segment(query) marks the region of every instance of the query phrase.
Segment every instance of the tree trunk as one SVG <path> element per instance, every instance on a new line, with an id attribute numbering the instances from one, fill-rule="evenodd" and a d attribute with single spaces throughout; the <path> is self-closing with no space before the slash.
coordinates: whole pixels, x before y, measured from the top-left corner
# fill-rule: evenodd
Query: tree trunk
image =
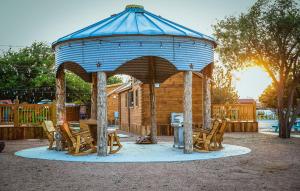
<path id="1" fill-rule="evenodd" d="M 66 100 L 65 73 L 63 68 L 58 71 L 56 79 L 56 107 L 57 111 L 56 122 L 56 126 L 59 127 L 59 125 L 62 125 L 66 120 L 66 113 L 65 102 Z M 56 147 L 55 149 L 59 151 L 65 150 L 64 149 L 64 143 L 63 138 L 60 131 L 60 129 L 61 128 L 57 128 L 57 134 L 55 137 Z"/>
<path id="2" fill-rule="evenodd" d="M 62 69 L 58 71 L 56 79 L 56 101 L 57 115 L 56 120 L 57 118 L 57 123 L 61 123 L 65 121 L 66 121 L 66 112 L 65 103 L 66 99 L 65 90 L 65 74 L 64 69 Z"/>
<path id="3" fill-rule="evenodd" d="M 204 98 L 203 109 L 204 107 L 203 116 L 204 120 L 203 127 L 208 129 L 211 128 L 211 83 L 209 78 L 207 77 L 209 76 L 204 75 L 204 78 L 202 79 L 204 82 L 203 94 Z"/>
<path id="4" fill-rule="evenodd" d="M 97 119 L 97 73 L 92 73 L 92 83 L 91 87 L 92 85 L 91 92 L 91 117 L 89 118 L 93 119 Z"/>
<path id="5" fill-rule="evenodd" d="M 187 71 L 185 72 L 184 73 L 184 95 L 183 99 L 184 103 L 184 153 L 188 154 L 193 152 L 193 139 L 192 120 L 192 71 Z"/>
<path id="6" fill-rule="evenodd" d="M 104 72 L 97 72 L 97 86 L 98 90 L 97 97 L 97 144 L 98 156 L 107 156 L 107 137 L 108 139 L 107 130 L 107 104 L 106 85 L 106 73 Z"/>
<path id="7" fill-rule="evenodd" d="M 157 129 L 156 112 L 156 105 L 155 88 L 155 64 L 154 59 L 155 58 L 151 57 L 149 59 L 149 73 L 150 81 L 149 85 L 150 95 L 150 102 L 151 126 L 151 131 L 150 136 L 151 134 L 151 140 L 153 144 L 156 144 L 157 142 Z"/>
<path id="8" fill-rule="evenodd" d="M 282 80 L 281 78 L 278 84 L 277 93 L 278 91 L 277 95 L 278 103 L 277 101 L 278 106 L 277 109 L 278 109 L 279 131 L 279 137 L 282 138 L 290 138 L 290 132 L 288 127 L 289 114 L 285 115 L 284 108 L 284 84 Z M 286 117 L 287 115 L 288 117 Z"/>

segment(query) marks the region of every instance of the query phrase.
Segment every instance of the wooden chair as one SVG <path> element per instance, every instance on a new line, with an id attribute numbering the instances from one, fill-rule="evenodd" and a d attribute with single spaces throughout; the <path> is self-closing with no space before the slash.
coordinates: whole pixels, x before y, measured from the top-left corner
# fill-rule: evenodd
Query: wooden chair
<path id="1" fill-rule="evenodd" d="M 79 123 L 80 127 L 80 131 L 90 131 L 89 128 L 88 123 L 87 125 L 86 120 L 80 120 Z"/>
<path id="2" fill-rule="evenodd" d="M 108 130 L 108 146 L 110 147 L 109 152 L 109 154 L 113 154 L 116 153 L 122 148 L 122 144 L 120 142 L 119 136 L 117 134 L 116 130 Z M 117 149 L 114 149 L 114 146 L 117 146 Z"/>
<path id="3" fill-rule="evenodd" d="M 193 142 L 194 150 L 198 151 L 202 151 L 207 152 L 213 150 L 213 149 L 211 146 L 212 143 L 216 144 L 216 134 L 219 130 L 221 125 L 221 120 L 214 120 L 212 124 L 213 124 L 211 129 L 207 130 L 206 129 L 202 129 L 198 132 L 193 135 Z"/>
<path id="4" fill-rule="evenodd" d="M 217 130 L 215 137 L 216 135 L 215 141 L 216 141 L 214 145 L 214 149 L 217 150 L 219 150 L 223 148 L 222 144 L 223 138 L 223 136 L 225 132 L 225 130 L 227 126 L 229 119 L 228 120 L 227 118 L 223 120 L 221 125 L 218 131 Z"/>
<path id="5" fill-rule="evenodd" d="M 49 142 L 49 146 L 48 149 L 52 150 L 53 148 L 53 144 L 55 140 L 54 135 L 54 134 L 56 131 L 56 130 L 54 126 L 52 121 L 43 121 L 42 125 L 43 129 L 47 136 Z"/>
<path id="6" fill-rule="evenodd" d="M 92 143 L 93 140 L 89 132 L 87 131 L 81 131 L 77 133 L 72 132 L 70 128 L 68 123 L 64 122 L 60 127 L 62 134 L 62 136 L 66 139 L 68 146 L 68 153 L 72 155 L 76 155 L 76 156 L 88 154 L 95 152 L 96 152 L 96 149 Z"/>

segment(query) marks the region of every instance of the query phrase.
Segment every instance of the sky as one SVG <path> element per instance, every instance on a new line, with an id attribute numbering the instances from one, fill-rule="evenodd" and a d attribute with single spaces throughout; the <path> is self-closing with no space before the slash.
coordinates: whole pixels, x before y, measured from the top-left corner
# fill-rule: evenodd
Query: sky
<path id="1" fill-rule="evenodd" d="M 230 15 L 237 15 L 248 10 L 254 4 L 255 0 L 167 0 L 105 0 L 35 0 L 0 0 L 0 49 L 8 49 L 8 44 L 15 48 L 31 45 L 33 41 L 43 41 L 49 44 L 61 37 L 82 28 L 108 17 L 113 14 L 123 11 L 128 4 L 136 4 L 143 5 L 145 9 L 149 11 L 207 35 L 213 36 L 212 25 Z M 262 91 L 269 84 L 269 80 L 266 74 L 256 68 L 252 70 L 248 70 L 241 74 L 236 73 L 240 80 L 236 80 L 235 84 L 241 98 L 248 97 L 257 98 Z"/>

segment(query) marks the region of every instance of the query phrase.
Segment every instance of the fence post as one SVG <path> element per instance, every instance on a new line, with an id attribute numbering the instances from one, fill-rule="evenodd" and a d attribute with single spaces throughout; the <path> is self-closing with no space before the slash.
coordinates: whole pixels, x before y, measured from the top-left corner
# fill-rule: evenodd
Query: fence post
<path id="1" fill-rule="evenodd" d="M 19 103 L 17 101 L 14 105 L 13 115 L 14 119 L 14 127 L 18 127 L 19 125 L 19 112 L 18 111 L 19 107 Z"/>
<path id="2" fill-rule="evenodd" d="M 51 121 L 54 123 L 52 124 L 57 124 L 56 113 L 56 101 L 54 100 L 51 105 L 50 111 L 51 113 Z"/>
<path id="3" fill-rule="evenodd" d="M 253 105 L 253 121 L 256 122 L 257 121 L 256 118 L 256 102 L 254 102 Z"/>

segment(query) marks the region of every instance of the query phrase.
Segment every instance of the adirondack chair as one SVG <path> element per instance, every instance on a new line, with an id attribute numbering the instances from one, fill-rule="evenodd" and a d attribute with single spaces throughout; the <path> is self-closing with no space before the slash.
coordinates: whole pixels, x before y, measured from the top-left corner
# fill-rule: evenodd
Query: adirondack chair
<path id="1" fill-rule="evenodd" d="M 227 126 L 229 119 L 228 120 L 227 118 L 223 120 L 221 125 L 218 131 L 217 131 L 215 136 L 216 136 L 215 140 L 216 142 L 214 144 L 214 148 L 215 150 L 219 150 L 223 148 L 222 144 L 223 138 L 223 136 L 225 132 L 225 130 Z"/>
<path id="2" fill-rule="evenodd" d="M 107 130 L 108 136 L 108 140 L 107 144 L 109 147 L 109 154 L 113 154 L 119 151 L 122 147 L 121 142 L 120 144 L 120 139 L 115 129 L 109 129 Z M 91 120 L 80 120 L 80 127 L 81 131 L 85 131 L 85 130 L 90 132 L 92 137 L 94 138 L 93 140 L 93 144 L 96 145 L 97 143 L 97 121 L 95 120 Z M 117 147 L 116 149 L 114 148 Z"/>
<path id="3" fill-rule="evenodd" d="M 96 152 L 96 149 L 92 143 L 93 140 L 89 132 L 87 131 L 81 131 L 77 133 L 73 132 L 72 131 L 69 126 L 69 124 L 65 122 L 60 127 L 63 136 L 66 140 L 68 145 L 68 153 L 72 155 L 76 155 L 76 156 L 88 154 L 95 152 Z"/>
<path id="4" fill-rule="evenodd" d="M 213 149 L 211 146 L 212 143 L 216 143 L 216 134 L 219 130 L 221 125 L 221 120 L 214 120 L 212 124 L 212 128 L 209 130 L 201 129 L 200 131 L 193 135 L 193 142 L 194 150 L 198 151 L 207 152 L 213 150 Z"/>
<path id="5" fill-rule="evenodd" d="M 109 154 L 113 154 L 118 152 L 122 147 L 121 143 L 120 142 L 119 136 L 117 135 L 116 130 L 111 130 L 113 131 L 108 130 L 108 146 L 110 147 L 109 152 Z M 114 149 L 115 146 L 117 146 L 117 149 Z"/>
<path id="6" fill-rule="evenodd" d="M 54 134 L 56 131 L 56 130 L 54 126 L 52 121 L 43 121 L 42 125 L 43 129 L 47 136 L 49 142 L 49 146 L 48 149 L 52 150 L 53 148 L 53 144 L 55 140 L 54 135 Z"/>

